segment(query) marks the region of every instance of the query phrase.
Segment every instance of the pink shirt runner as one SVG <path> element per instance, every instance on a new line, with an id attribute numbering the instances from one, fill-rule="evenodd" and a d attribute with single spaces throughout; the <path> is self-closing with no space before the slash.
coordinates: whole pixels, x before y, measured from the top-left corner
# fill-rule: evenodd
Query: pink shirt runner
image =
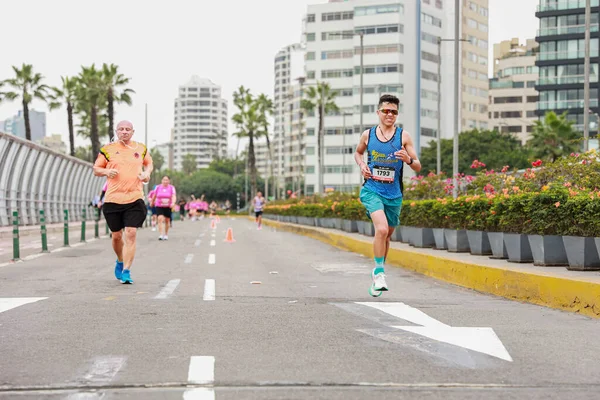
<path id="1" fill-rule="evenodd" d="M 173 204 L 171 204 L 172 198 L 176 193 L 174 186 L 170 185 L 166 186 L 166 187 L 161 184 L 155 188 L 156 197 L 155 202 L 155 207 L 167 208 L 171 208 Z"/>

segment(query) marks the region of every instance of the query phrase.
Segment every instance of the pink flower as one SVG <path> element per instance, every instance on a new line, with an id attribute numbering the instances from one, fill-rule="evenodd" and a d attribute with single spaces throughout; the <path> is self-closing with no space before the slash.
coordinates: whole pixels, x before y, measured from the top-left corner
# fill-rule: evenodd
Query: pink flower
<path id="1" fill-rule="evenodd" d="M 509 167 L 509 165 L 505 165 L 502 169 L 501 171 L 502 173 L 506 173 L 508 171 Z"/>

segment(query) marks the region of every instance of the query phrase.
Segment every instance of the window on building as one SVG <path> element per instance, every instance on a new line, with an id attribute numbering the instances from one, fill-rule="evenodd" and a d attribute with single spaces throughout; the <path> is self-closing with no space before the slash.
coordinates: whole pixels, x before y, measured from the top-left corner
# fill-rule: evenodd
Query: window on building
<path id="1" fill-rule="evenodd" d="M 352 77 L 354 72 L 350 69 L 337 69 L 335 70 L 322 70 L 321 73 L 321 78 L 324 79 L 331 78 L 335 78 Z"/>
<path id="2" fill-rule="evenodd" d="M 306 168 L 305 173 L 308 174 L 314 174 L 315 172 L 315 166 L 306 166 Z"/>
<path id="3" fill-rule="evenodd" d="M 323 13 L 322 16 L 322 21 L 324 22 L 331 21 L 335 21 L 348 20 L 353 19 L 353 11 L 345 11 L 343 12 L 337 12 Z"/>
<path id="4" fill-rule="evenodd" d="M 421 134 L 422 136 L 433 137 L 437 137 L 437 130 L 428 128 L 421 128 Z"/>
<path id="5" fill-rule="evenodd" d="M 307 79 L 315 79 L 315 71 L 307 71 Z"/>
<path id="6" fill-rule="evenodd" d="M 316 37 L 314 32 L 311 32 L 306 34 L 306 38 L 307 42 L 312 42 L 316 40 Z"/>
<path id="7" fill-rule="evenodd" d="M 521 96 L 510 96 L 506 97 L 494 97 L 494 101 L 493 99 L 494 104 L 498 104 L 515 103 L 522 103 L 523 100 Z"/>
<path id="8" fill-rule="evenodd" d="M 354 35 L 353 31 L 334 31 L 330 32 L 322 32 L 321 35 L 321 40 L 323 41 L 334 40 L 347 40 L 352 39 Z"/>
<path id="9" fill-rule="evenodd" d="M 422 31 L 421 36 L 422 41 L 438 45 L 437 44 L 438 36 L 433 35 Z"/>
<path id="10" fill-rule="evenodd" d="M 438 55 L 434 54 L 424 51 L 422 51 L 422 59 L 428 61 L 435 63 L 439 63 L 439 59 Z"/>
<path id="11" fill-rule="evenodd" d="M 397 13 L 404 14 L 404 6 L 401 4 L 390 4 L 388 5 L 377 5 L 371 6 L 355 7 L 354 12 L 354 16 L 363 16 L 380 14 L 391 13 Z"/>
<path id="12" fill-rule="evenodd" d="M 315 153 L 315 147 L 310 146 L 312 147 L 307 147 L 305 148 L 306 152 L 306 155 L 314 155 Z"/>
<path id="13" fill-rule="evenodd" d="M 438 76 L 437 74 L 422 70 L 421 72 L 421 76 L 423 80 L 424 79 L 438 82 Z"/>
<path id="14" fill-rule="evenodd" d="M 321 58 L 322 60 L 331 59 L 341 59 L 352 58 L 353 56 L 353 50 L 334 50 L 330 51 L 325 51 L 321 52 Z"/>
<path id="15" fill-rule="evenodd" d="M 356 33 L 362 33 L 365 35 L 377 34 L 392 33 L 396 33 L 398 32 L 403 33 L 403 24 L 394 24 L 392 25 L 388 25 L 366 26 L 356 27 Z"/>
<path id="16" fill-rule="evenodd" d="M 307 17 L 307 21 L 308 23 L 312 23 L 315 22 L 315 14 L 308 14 Z"/>
<path id="17" fill-rule="evenodd" d="M 438 27 L 442 27 L 442 20 L 438 18 L 432 16 L 422 12 L 421 16 L 421 20 L 423 23 Z"/>
<path id="18" fill-rule="evenodd" d="M 315 136 L 315 129 L 313 128 L 307 128 L 307 131 L 306 129 L 307 136 Z"/>
<path id="19" fill-rule="evenodd" d="M 526 111 L 526 117 L 528 118 L 532 118 L 536 117 L 536 114 L 534 110 L 528 110 L 530 111 Z"/>
<path id="20" fill-rule="evenodd" d="M 397 44 L 387 45 L 383 45 L 363 46 L 363 54 L 367 54 L 390 53 L 397 53 L 395 52 L 404 53 L 404 48 L 403 44 Z M 360 50 L 361 50 L 360 46 L 356 46 L 354 52 L 356 55 L 360 55 Z"/>
<path id="21" fill-rule="evenodd" d="M 386 65 L 376 65 L 364 66 L 364 74 L 384 73 L 388 73 L 397 72 L 403 73 L 403 64 L 388 64 Z M 360 72 L 360 68 L 361 67 L 357 66 L 354 73 L 358 75 Z"/>

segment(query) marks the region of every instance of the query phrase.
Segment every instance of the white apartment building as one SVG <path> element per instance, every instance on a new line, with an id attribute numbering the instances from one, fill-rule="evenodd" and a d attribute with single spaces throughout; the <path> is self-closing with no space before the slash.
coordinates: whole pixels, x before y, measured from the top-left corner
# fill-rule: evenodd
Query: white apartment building
<path id="1" fill-rule="evenodd" d="M 304 38 L 306 42 L 305 87 L 325 81 L 340 94 L 335 101 L 341 112 L 325 117 L 323 190 L 352 191 L 361 185 L 363 179 L 352 157 L 361 131 L 379 123 L 376 111 L 379 95 L 387 93 L 400 97 L 400 112 L 397 121 L 421 147 L 436 139 L 438 119 L 438 37 L 446 38 L 454 36 L 454 6 L 438 0 L 421 2 L 390 0 L 353 0 L 308 6 L 304 24 Z M 318 191 L 318 168 L 317 147 L 318 111 L 306 116 L 305 165 L 306 194 Z M 442 46 L 442 93 L 453 93 L 453 81 L 454 51 L 450 41 Z M 453 137 L 453 95 L 442 97 L 442 138 Z M 363 123 L 360 127 L 360 36 L 358 32 L 363 32 Z M 344 132 L 344 121 L 349 129 Z M 408 167 L 405 176 L 411 176 Z"/>
<path id="2" fill-rule="evenodd" d="M 179 94 L 174 103 L 174 135 L 173 162 L 175 170 L 181 170 L 184 157 L 188 154 L 192 154 L 196 159 L 198 168 L 206 168 L 214 158 L 226 156 L 228 136 L 227 130 L 228 122 L 227 101 L 222 98 L 221 87 L 207 79 L 203 79 L 197 76 L 192 76 L 190 80 L 179 88 Z"/>
<path id="3" fill-rule="evenodd" d="M 538 68 L 535 64 L 538 46 L 533 39 L 527 40 L 526 46 L 520 45 L 517 38 L 494 45 L 494 78 L 490 80 L 489 95 L 489 118 L 491 127 L 501 132 L 508 132 L 519 138 L 524 145 L 529 138 L 534 125 L 534 121 L 538 119 L 536 113 L 538 98 L 538 93 L 535 88 L 538 77 Z"/>

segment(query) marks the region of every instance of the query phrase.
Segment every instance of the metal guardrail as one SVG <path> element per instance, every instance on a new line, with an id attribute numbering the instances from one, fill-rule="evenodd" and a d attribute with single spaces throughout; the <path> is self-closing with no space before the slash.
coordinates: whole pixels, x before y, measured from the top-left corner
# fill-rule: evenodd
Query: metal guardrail
<path id="1" fill-rule="evenodd" d="M 88 207 L 94 196 L 99 195 L 105 178 L 93 176 L 92 164 L 51 150 L 45 147 L 9 134 L 0 133 L 0 226 L 11 226 L 13 211 L 18 211 L 20 225 L 40 225 L 40 210 L 44 210 L 46 223 L 57 223 L 63 221 L 63 210 L 69 210 L 70 221 L 78 221 L 82 219 L 83 209 Z M 93 215 L 91 208 L 87 215 Z"/>

